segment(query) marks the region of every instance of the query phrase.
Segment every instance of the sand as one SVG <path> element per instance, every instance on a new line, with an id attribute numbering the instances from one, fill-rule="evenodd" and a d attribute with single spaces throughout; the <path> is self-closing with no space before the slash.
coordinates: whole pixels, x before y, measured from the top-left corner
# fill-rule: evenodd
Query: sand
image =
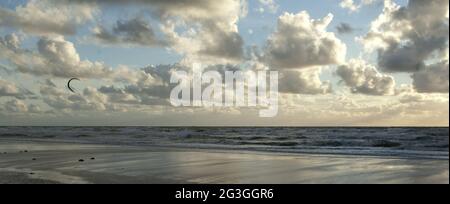
<path id="1" fill-rule="evenodd" d="M 28 141 L 16 139 L 0 139 L 0 183 L 13 184 L 20 183 L 43 184 L 64 183 L 72 184 L 109 183 L 138 183 L 161 184 L 173 183 L 228 184 L 275 184 L 328 183 L 438 183 L 449 184 L 449 160 L 442 160 L 401 158 L 386 158 L 362 156 L 317 155 L 301 154 L 284 154 L 256 152 L 194 149 L 151 147 L 117 146 L 111 145 L 77 144 L 52 141 Z"/>

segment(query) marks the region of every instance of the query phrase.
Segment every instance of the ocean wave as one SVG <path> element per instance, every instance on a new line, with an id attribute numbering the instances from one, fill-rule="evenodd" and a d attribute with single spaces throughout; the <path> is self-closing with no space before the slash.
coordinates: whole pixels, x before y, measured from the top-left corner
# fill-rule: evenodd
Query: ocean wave
<path id="1" fill-rule="evenodd" d="M 244 127 L 240 128 L 234 127 L 153 127 L 0 127 L 0 138 L 43 139 L 61 140 L 75 142 L 123 145 L 155 145 L 216 148 L 265 151 L 332 154 L 365 155 L 425 156 L 429 157 L 448 158 L 449 146 L 449 128 L 329 128 L 271 127 Z"/>

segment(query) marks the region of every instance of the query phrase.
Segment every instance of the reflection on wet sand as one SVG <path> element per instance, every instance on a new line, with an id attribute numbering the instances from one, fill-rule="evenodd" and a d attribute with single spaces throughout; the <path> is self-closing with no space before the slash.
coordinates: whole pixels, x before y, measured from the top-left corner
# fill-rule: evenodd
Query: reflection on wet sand
<path id="1" fill-rule="evenodd" d="M 5 172 L 0 175 L 0 183 L 449 183 L 449 164 L 447 160 L 389 158 L 352 156 L 293 154 L 284 154 L 253 152 L 224 151 L 147 147 L 119 146 L 76 144 L 49 142 L 29 142 L 0 139 L 0 171 Z"/>

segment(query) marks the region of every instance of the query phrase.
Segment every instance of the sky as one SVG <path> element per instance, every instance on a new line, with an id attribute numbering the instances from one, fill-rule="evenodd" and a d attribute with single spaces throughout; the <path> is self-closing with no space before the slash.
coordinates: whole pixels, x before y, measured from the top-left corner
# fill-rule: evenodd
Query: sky
<path id="1" fill-rule="evenodd" d="M 132 0 L 127 2 L 116 0 L 6 0 L 0 2 L 0 125 L 32 125 L 69 126 L 100 125 L 210 126 L 448 126 L 449 116 L 449 68 L 448 64 L 449 4 L 447 0 L 316 0 L 225 0 L 221 1 L 201 0 Z M 279 71 L 279 108 L 277 117 L 261 118 L 258 114 L 259 107 L 175 107 L 170 104 L 170 75 L 176 70 L 191 70 L 192 63 L 199 63 L 212 70 L 258 70 Z M 73 77 L 81 79 L 73 82 L 75 94 L 66 88 L 67 81 Z"/>

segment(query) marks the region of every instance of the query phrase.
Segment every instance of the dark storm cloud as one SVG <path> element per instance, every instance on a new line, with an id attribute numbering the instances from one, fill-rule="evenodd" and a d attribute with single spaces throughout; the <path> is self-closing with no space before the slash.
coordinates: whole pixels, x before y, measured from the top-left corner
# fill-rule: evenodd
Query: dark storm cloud
<path id="1" fill-rule="evenodd" d="M 417 72 L 412 75 L 414 88 L 421 93 L 449 93 L 449 63 L 448 61 L 449 60 L 430 65 L 426 67 L 421 71 Z"/>
<path id="2" fill-rule="evenodd" d="M 151 46 L 164 46 L 166 43 L 161 40 L 159 40 L 151 26 L 145 19 L 137 17 L 132 19 L 126 20 L 121 20 L 117 21 L 112 30 L 108 30 L 101 26 L 97 27 L 94 32 L 95 37 L 102 43 L 109 44 L 126 44 L 130 45 Z"/>
<path id="3" fill-rule="evenodd" d="M 336 29 L 339 34 L 350 34 L 354 32 L 355 30 L 350 24 L 346 23 L 340 23 L 337 27 L 336 25 Z"/>
<path id="4" fill-rule="evenodd" d="M 445 52 L 448 48 L 449 35 L 448 12 L 449 0 L 430 0 L 426 1 L 420 0 L 410 0 L 407 6 L 400 7 L 390 1 L 385 1 L 385 7 L 383 12 L 373 25 L 370 32 L 362 39 L 367 48 L 372 48 L 378 51 L 378 64 L 384 71 L 391 72 L 418 72 L 426 67 L 425 62 L 439 53 Z"/>

